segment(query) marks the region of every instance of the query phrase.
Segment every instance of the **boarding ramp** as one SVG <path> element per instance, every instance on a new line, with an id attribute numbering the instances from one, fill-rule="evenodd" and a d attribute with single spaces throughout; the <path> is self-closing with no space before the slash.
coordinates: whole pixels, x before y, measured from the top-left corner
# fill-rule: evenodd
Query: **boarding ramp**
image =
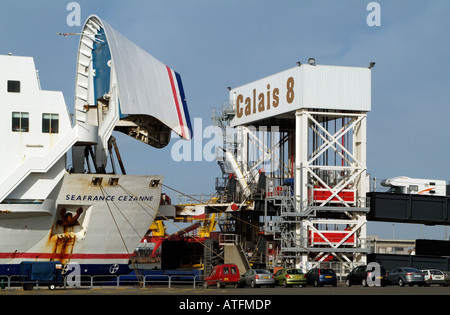
<path id="1" fill-rule="evenodd" d="M 395 194 L 383 192 L 371 192 L 366 195 L 370 201 L 370 211 L 367 215 L 367 220 L 372 221 L 393 222 L 410 223 L 430 225 L 450 225 L 450 196 L 437 196 L 413 194 Z"/>
<path id="2" fill-rule="evenodd" d="M 237 265 L 240 273 L 241 274 L 245 273 L 247 270 L 251 269 L 249 262 L 242 248 L 240 240 L 239 235 L 235 234 L 220 234 L 219 245 L 222 245 L 224 248 L 224 263 L 232 263 Z"/>

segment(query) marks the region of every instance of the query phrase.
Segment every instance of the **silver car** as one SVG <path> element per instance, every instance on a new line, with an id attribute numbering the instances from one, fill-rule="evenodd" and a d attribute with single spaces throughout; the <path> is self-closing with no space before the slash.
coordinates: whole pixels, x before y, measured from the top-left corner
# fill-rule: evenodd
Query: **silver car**
<path id="1" fill-rule="evenodd" d="M 270 287 L 274 287 L 275 285 L 275 280 L 272 272 L 268 270 L 262 269 L 251 269 L 246 272 L 241 276 L 240 285 L 242 287 L 249 285 L 253 288 L 254 288 L 258 287 L 262 285 L 266 285 Z"/>
<path id="2" fill-rule="evenodd" d="M 401 286 L 407 285 L 412 286 L 415 284 L 422 286 L 425 284 L 425 280 L 424 273 L 417 269 L 409 267 L 400 267 L 392 269 L 389 273 L 388 279 L 391 284 L 397 284 Z"/>

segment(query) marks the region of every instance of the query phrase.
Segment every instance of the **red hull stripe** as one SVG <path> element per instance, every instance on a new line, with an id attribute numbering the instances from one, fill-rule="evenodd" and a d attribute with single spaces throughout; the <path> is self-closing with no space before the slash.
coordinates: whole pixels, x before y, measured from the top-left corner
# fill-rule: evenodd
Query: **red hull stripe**
<path id="1" fill-rule="evenodd" d="M 184 138 L 186 138 L 181 110 L 180 105 L 178 99 L 177 92 L 173 76 L 172 71 L 168 66 L 166 66 L 168 73 L 171 85 L 173 96 L 177 111 L 179 122 L 181 129 L 183 139 Z"/>
<path id="2" fill-rule="evenodd" d="M 131 257 L 127 254 L 67 254 L 45 253 L 0 253 L 0 259 L 128 259 Z"/>

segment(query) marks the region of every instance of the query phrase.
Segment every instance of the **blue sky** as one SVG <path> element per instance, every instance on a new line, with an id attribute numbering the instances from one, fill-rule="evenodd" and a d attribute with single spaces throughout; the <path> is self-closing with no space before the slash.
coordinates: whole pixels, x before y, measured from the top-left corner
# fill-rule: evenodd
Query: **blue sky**
<path id="1" fill-rule="evenodd" d="M 295 66 L 296 61 L 306 62 L 309 57 L 314 57 L 319 64 L 358 66 L 366 66 L 372 61 L 377 62 L 372 74 L 372 110 L 368 116 L 368 172 L 380 179 L 399 175 L 450 180 L 449 150 L 450 126 L 447 122 L 450 115 L 450 36 L 449 2 L 444 0 L 377 0 L 381 8 L 381 26 L 369 27 L 366 22 L 368 0 L 281 0 L 277 1 L 257 0 L 172 0 L 80 1 L 82 24 L 90 14 L 96 14 L 134 42 L 181 74 L 192 119 L 203 118 L 203 127 L 210 125 L 212 108 L 219 107 L 228 98 L 227 86 L 235 87 Z M 64 38 L 56 36 L 56 32 L 77 32 L 81 27 L 69 27 L 66 22 L 68 0 L 32 1 L 18 0 L 2 3 L 0 13 L 0 54 L 34 56 L 43 89 L 63 91 L 69 111 L 73 112 L 76 59 L 79 37 Z M 130 174 L 163 174 L 166 184 L 188 194 L 213 193 L 215 177 L 221 174 L 216 162 L 174 162 L 171 158 L 171 145 L 163 150 L 154 149 L 131 139 L 117 135 L 122 156 Z M 368 233 L 391 239 L 394 230 L 395 238 L 444 238 L 444 227 L 436 227 L 368 222 Z"/>

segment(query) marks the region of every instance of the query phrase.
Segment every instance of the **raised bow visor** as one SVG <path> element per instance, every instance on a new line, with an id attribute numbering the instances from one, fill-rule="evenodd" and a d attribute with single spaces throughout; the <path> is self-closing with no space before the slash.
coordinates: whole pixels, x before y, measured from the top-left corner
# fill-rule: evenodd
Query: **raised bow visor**
<path id="1" fill-rule="evenodd" d="M 99 143 L 97 138 L 90 131 L 99 128 L 99 137 L 105 148 L 112 131 L 117 130 L 157 148 L 162 148 L 169 145 L 171 130 L 181 137 L 187 140 L 191 139 L 191 125 L 184 92 L 180 75 L 133 43 L 96 16 L 90 16 L 84 25 L 79 47 L 75 107 L 75 115 L 78 124 L 83 125 L 87 131 L 85 139 L 80 134 L 80 143 Z"/>

